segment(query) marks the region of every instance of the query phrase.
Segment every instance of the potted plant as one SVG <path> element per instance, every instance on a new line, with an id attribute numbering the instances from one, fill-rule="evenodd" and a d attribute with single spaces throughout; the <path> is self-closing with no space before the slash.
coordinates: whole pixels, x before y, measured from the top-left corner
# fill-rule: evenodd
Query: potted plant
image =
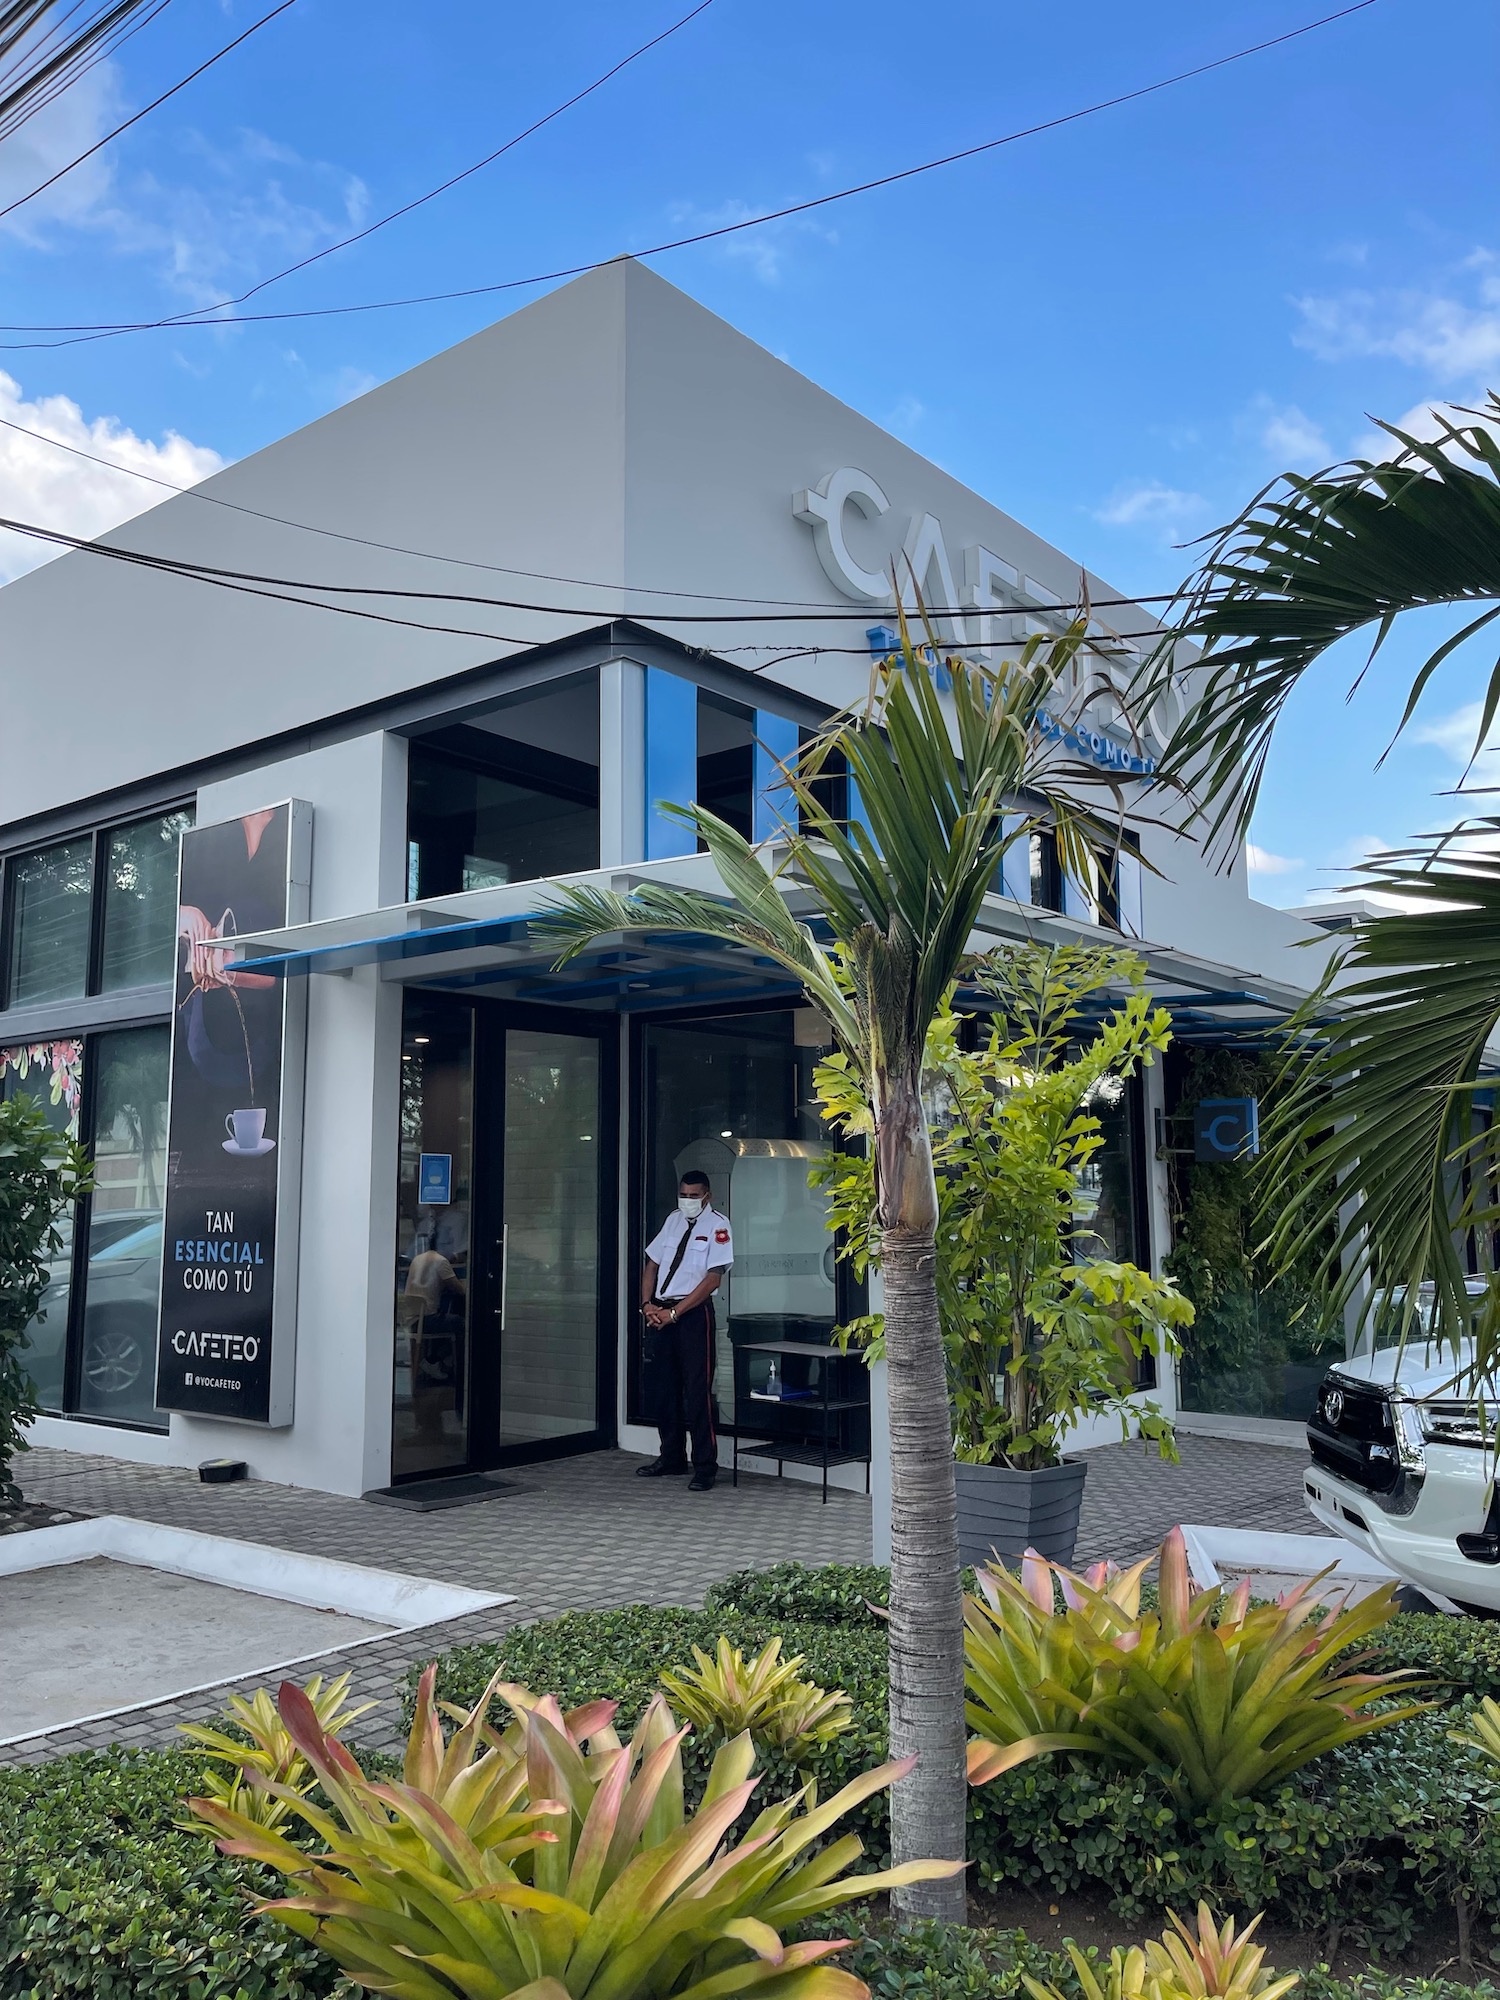
<path id="1" fill-rule="evenodd" d="M 1134 953 L 1110 948 L 1021 944 L 992 953 L 969 972 L 986 1009 L 971 1029 L 946 1005 L 928 1037 L 926 1080 L 939 1208 L 937 1284 L 953 1411 L 961 1560 L 1019 1557 L 1029 1546 L 1056 1561 L 1072 1561 L 1088 1461 L 1064 1453 L 1069 1436 L 1086 1416 L 1111 1413 L 1174 1457 L 1171 1423 L 1155 1403 L 1133 1397 L 1133 1363 L 1144 1355 L 1176 1352 L 1176 1330 L 1192 1322 L 1192 1307 L 1171 1282 L 1101 1254 L 1093 1169 L 1106 1135 L 1099 1114 L 1117 1100 L 1127 1078 L 1166 1048 L 1170 1018 L 1140 988 L 1146 967 Z M 879 1265 L 868 1161 L 841 1153 L 819 1169 L 856 1266 Z M 819 1068 L 818 1085 L 825 1117 L 851 1135 L 859 1128 L 841 1061 L 833 1056 Z M 879 1343 L 881 1320 L 874 1314 L 845 1330 L 854 1341 Z"/>

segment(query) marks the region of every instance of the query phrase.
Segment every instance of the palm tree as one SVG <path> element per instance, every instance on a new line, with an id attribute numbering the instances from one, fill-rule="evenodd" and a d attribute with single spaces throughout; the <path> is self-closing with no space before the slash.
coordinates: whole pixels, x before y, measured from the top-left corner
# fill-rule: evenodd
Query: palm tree
<path id="1" fill-rule="evenodd" d="M 892 1844 L 896 1860 L 963 1857 L 966 1806 L 962 1620 L 951 1423 L 935 1283 L 936 1188 L 920 1078 L 928 1027 L 956 985 L 985 893 L 995 887 L 1003 854 L 1043 816 L 1057 831 L 1064 864 L 1081 874 L 1109 828 L 1064 789 L 1065 766 L 1044 733 L 1040 713 L 1084 644 L 1085 619 L 1058 639 L 1029 641 L 1018 662 L 994 670 L 950 659 L 951 706 L 939 697 L 932 670 L 903 630 L 900 652 L 875 669 L 867 702 L 831 723 L 786 772 L 802 825 L 789 831 L 776 874 L 737 832 L 703 808 L 678 808 L 705 843 L 729 899 L 664 884 L 641 885 L 631 896 L 569 886 L 540 928 L 564 946 L 559 964 L 605 936 L 625 932 L 700 936 L 748 948 L 790 970 L 827 1021 L 865 1092 L 875 1163 L 888 1370 L 892 1508 L 889 1662 L 891 1755 L 918 1754 L 917 1770 L 892 1795 Z M 902 1915 L 964 1920 L 963 1878 L 898 1891 Z M 820 780 L 841 752 L 860 811 L 846 823 L 831 815 Z"/>
<path id="2" fill-rule="evenodd" d="M 1402 898 L 1404 909 L 1359 922 L 1311 1010 L 1322 1015 L 1316 1044 L 1272 1124 L 1263 1186 L 1277 1205 L 1271 1245 L 1285 1263 L 1316 1250 L 1331 1309 L 1367 1315 L 1387 1288 L 1400 1288 L 1410 1318 L 1422 1284 L 1434 1287 L 1437 1331 L 1447 1339 L 1469 1330 L 1463 1233 L 1495 1223 L 1492 1189 L 1500 1156 L 1500 1124 L 1476 1132 L 1472 1101 L 1500 1004 L 1500 818 L 1476 818 L 1364 867 L 1363 886 Z M 1185 589 L 1174 633 L 1203 647 L 1200 688 L 1160 760 L 1160 775 L 1192 795 L 1210 840 L 1247 829 L 1277 721 L 1294 687 L 1340 638 L 1368 630 L 1372 658 L 1402 613 L 1436 605 L 1473 608 L 1459 630 L 1432 650 L 1413 679 L 1396 732 L 1404 728 L 1439 665 L 1500 615 L 1500 399 L 1492 395 L 1468 425 L 1442 418 L 1432 443 L 1383 424 L 1400 449 L 1386 462 L 1355 461 L 1306 478 L 1285 474 L 1221 531 Z M 1170 643 L 1147 666 L 1137 695 L 1146 708 L 1171 678 Z M 1500 659 L 1480 703 L 1476 755 L 1500 707 Z M 1482 1326 L 1481 1370 L 1498 1344 Z"/>

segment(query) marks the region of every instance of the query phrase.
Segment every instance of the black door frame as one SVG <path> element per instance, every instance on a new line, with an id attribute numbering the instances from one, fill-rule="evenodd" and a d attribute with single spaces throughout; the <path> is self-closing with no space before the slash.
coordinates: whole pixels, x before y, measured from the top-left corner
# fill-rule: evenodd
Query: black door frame
<path id="1" fill-rule="evenodd" d="M 471 1013 L 473 1051 L 471 1273 L 468 1373 L 468 1453 L 463 1464 L 393 1475 L 393 1484 L 450 1477 L 566 1457 L 611 1447 L 616 1441 L 616 1389 L 618 1333 L 618 1228 L 619 1017 L 448 992 L 438 986 L 419 989 L 429 1001 L 440 996 Z M 505 1115 L 505 1033 L 512 1026 L 594 1039 L 601 1053 L 598 1147 L 599 1302 L 596 1357 L 596 1424 L 592 1430 L 522 1445 L 499 1445 L 500 1394 L 499 1339 L 492 1336 L 501 1302 Z"/>

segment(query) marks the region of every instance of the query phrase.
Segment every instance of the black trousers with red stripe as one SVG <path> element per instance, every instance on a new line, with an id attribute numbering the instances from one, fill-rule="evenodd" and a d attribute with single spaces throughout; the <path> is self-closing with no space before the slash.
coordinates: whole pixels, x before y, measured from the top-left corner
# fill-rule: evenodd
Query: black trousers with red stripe
<path id="1" fill-rule="evenodd" d="M 681 1316 L 676 1324 L 663 1327 L 654 1338 L 655 1413 L 662 1461 L 675 1467 L 685 1463 L 685 1435 L 691 1438 L 693 1469 L 711 1472 L 718 1465 L 713 1392 L 715 1321 L 711 1306 L 706 1303 Z"/>

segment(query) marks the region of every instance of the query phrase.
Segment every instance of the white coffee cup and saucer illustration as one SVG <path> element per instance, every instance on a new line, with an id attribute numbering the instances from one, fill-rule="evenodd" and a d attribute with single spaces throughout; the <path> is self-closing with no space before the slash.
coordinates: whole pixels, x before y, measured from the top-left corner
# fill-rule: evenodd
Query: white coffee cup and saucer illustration
<path id="1" fill-rule="evenodd" d="M 246 1108 L 232 1111 L 225 1116 L 225 1128 L 230 1135 L 222 1144 L 222 1149 L 228 1154 L 244 1157 L 262 1156 L 274 1149 L 276 1142 L 263 1136 L 267 1113 L 264 1108 Z"/>

